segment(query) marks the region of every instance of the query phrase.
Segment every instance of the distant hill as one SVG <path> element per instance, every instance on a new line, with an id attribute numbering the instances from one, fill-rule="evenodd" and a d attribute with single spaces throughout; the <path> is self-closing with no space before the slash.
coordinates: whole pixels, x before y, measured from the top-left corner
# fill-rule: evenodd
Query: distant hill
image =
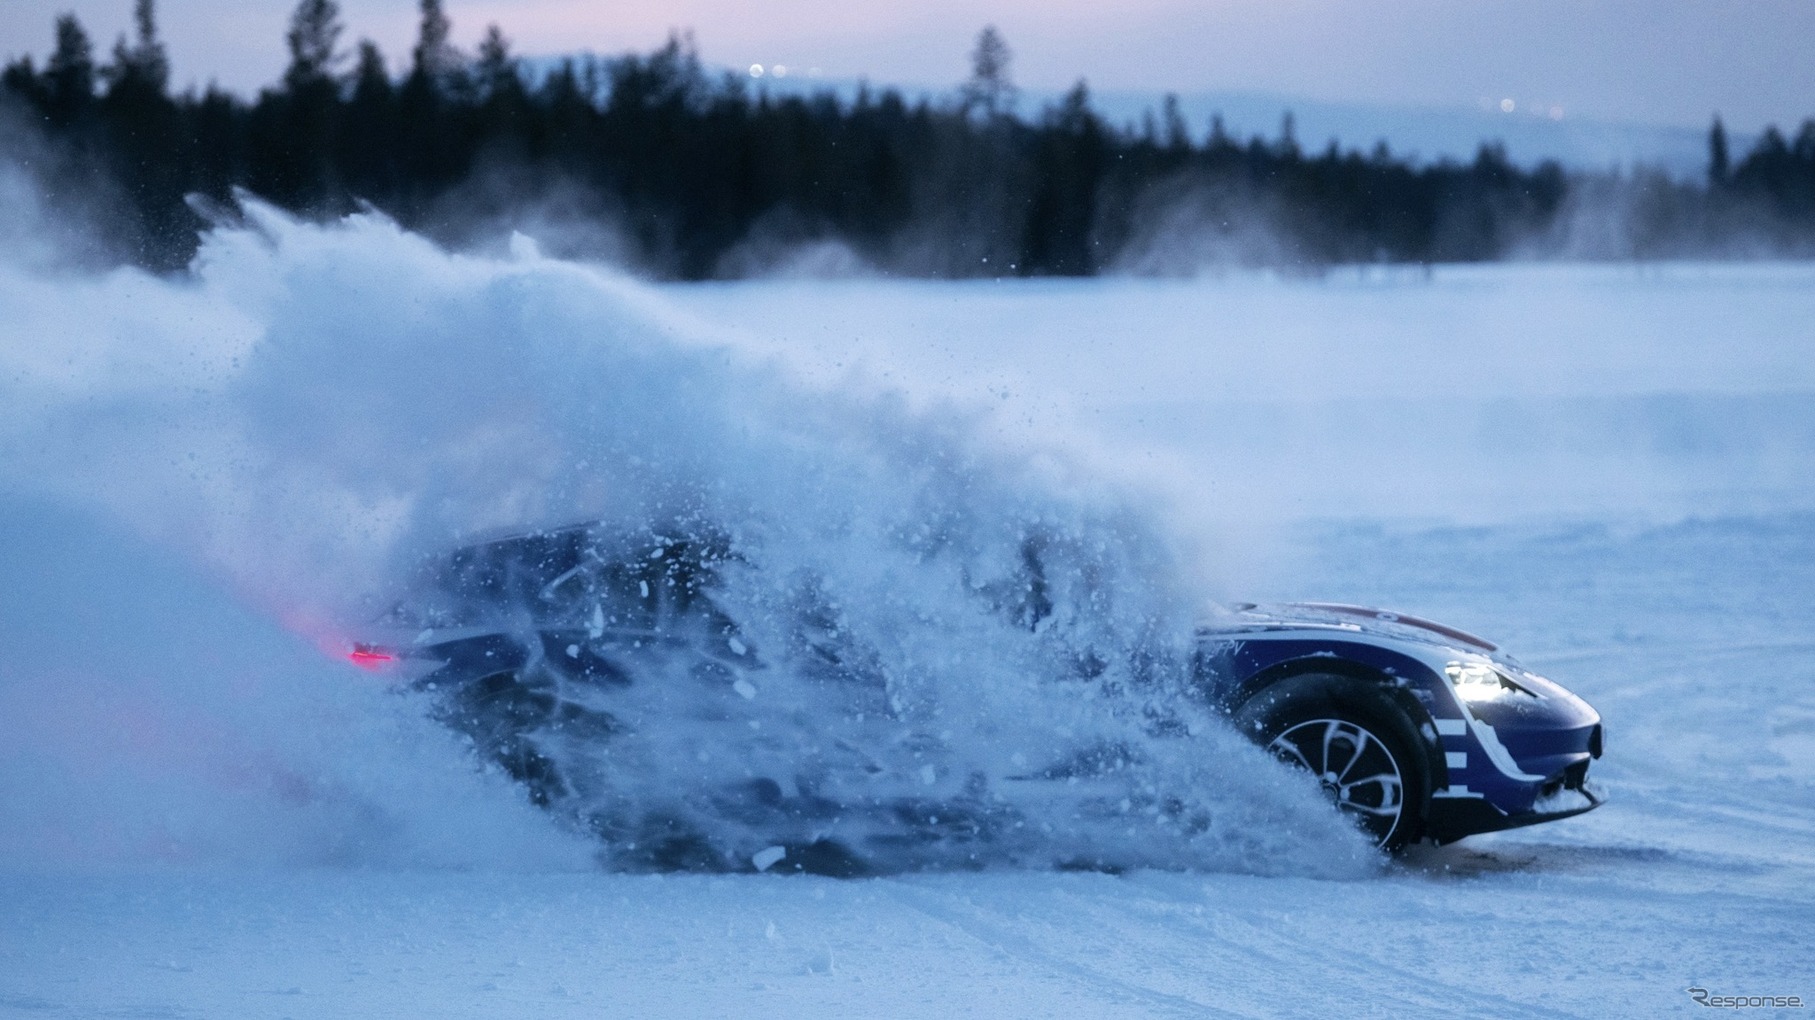
<path id="1" fill-rule="evenodd" d="M 1707 128 L 1580 119 L 1561 109 L 1518 107 L 1508 114 L 1490 99 L 1477 108 L 1331 102 L 1266 92 L 1214 91 L 1177 93 L 1179 109 L 1197 141 L 1207 133 L 1212 117 L 1221 114 L 1227 131 L 1241 140 L 1257 135 L 1277 139 L 1286 113 L 1293 115 L 1295 139 L 1308 154 L 1322 151 L 1333 138 L 1342 150 L 1370 151 L 1383 140 L 1396 156 L 1417 161 L 1471 160 L 1483 142 L 1502 142 L 1513 162 L 1526 166 L 1553 159 L 1570 169 L 1592 171 L 1651 167 L 1683 179 L 1699 178 L 1707 172 Z M 1111 125 L 1138 130 L 1146 114 L 1158 115 L 1166 94 L 1152 90 L 1091 90 L 1092 105 Z M 797 95 L 828 89 L 847 99 L 857 94 L 859 81 L 792 74 L 779 79 L 767 75 L 749 84 L 777 95 Z M 1060 91 L 1023 89 L 1015 109 L 1024 118 L 1063 100 Z M 941 88 L 870 82 L 871 90 L 893 87 L 912 98 L 948 99 L 956 94 L 956 86 Z M 1737 152 L 1753 146 L 1757 137 L 1732 133 L 1730 143 Z"/>

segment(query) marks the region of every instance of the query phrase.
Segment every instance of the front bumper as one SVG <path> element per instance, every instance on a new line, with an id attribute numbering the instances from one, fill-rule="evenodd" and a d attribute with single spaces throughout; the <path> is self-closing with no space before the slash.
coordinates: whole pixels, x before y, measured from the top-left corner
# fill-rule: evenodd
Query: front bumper
<path id="1" fill-rule="evenodd" d="M 1481 796 L 1443 796 L 1441 792 L 1431 800 L 1425 828 L 1425 837 L 1439 844 L 1453 842 L 1467 836 L 1522 827 L 1576 816 L 1597 808 L 1606 802 L 1606 793 L 1585 779 L 1586 763 L 1583 763 L 1579 777 L 1563 776 L 1555 791 L 1539 796 L 1528 810 L 1506 813 Z"/>

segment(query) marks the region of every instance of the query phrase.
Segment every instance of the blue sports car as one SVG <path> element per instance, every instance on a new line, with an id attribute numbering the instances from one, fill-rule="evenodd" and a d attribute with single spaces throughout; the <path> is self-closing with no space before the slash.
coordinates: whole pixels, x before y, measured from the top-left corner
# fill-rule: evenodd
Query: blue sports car
<path id="1" fill-rule="evenodd" d="M 1591 706 L 1478 637 L 1415 617 L 1347 605 L 1225 606 L 1196 633 L 1189 682 L 1195 697 L 1223 712 L 1238 729 L 1281 760 L 1313 774 L 1336 806 L 1384 850 L 1569 817 L 1602 803 L 1586 772 L 1603 750 L 1603 724 Z M 361 665 L 393 671 L 432 696 L 438 718 L 469 738 L 476 752 L 522 783 L 535 803 L 557 809 L 578 798 L 558 748 L 616 740 L 626 728 L 614 712 L 611 693 L 655 676 L 700 678 L 746 697 L 764 661 L 720 603 L 720 569 L 738 558 L 723 538 L 704 528 L 685 539 L 613 536 L 594 525 L 522 534 L 460 548 L 437 563 L 350 657 Z M 741 866 L 694 836 L 673 836 L 648 866 L 713 870 Z M 804 869 L 856 875 L 866 866 L 848 847 L 796 847 L 788 859 Z M 832 677 L 857 669 L 854 650 L 806 637 L 807 661 Z M 749 796 L 773 806 L 778 792 L 760 784 Z M 1026 557 L 1037 577 L 1037 555 Z"/>
<path id="2" fill-rule="evenodd" d="M 1383 848 L 1396 849 L 1425 838 L 1442 844 L 1475 834 L 1568 817 L 1597 807 L 1603 799 L 1586 780 L 1590 762 L 1603 753 L 1604 731 L 1599 715 L 1584 700 L 1524 667 L 1487 640 L 1427 620 L 1365 607 L 1312 603 L 1269 607 L 1242 604 L 1199 632 L 1200 676 L 1238 727 L 1282 760 L 1312 772 L 1341 810 L 1349 813 Z"/>

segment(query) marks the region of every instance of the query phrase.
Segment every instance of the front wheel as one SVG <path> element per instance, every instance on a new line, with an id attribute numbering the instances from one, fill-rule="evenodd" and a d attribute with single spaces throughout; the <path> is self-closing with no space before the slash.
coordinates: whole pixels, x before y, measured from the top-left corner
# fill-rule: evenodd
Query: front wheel
<path id="1" fill-rule="evenodd" d="M 1281 761 L 1314 775 L 1330 800 L 1382 849 L 1394 852 L 1421 838 L 1431 787 L 1429 762 L 1422 753 L 1414 725 L 1385 692 L 1365 681 L 1329 674 L 1312 674 L 1289 678 L 1260 692 L 1235 712 L 1235 725 Z"/>

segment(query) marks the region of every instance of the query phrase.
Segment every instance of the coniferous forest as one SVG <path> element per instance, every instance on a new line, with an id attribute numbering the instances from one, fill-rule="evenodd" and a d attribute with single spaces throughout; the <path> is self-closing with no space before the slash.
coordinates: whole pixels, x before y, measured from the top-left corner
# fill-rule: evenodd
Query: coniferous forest
<path id="1" fill-rule="evenodd" d="M 1133 128 L 1106 123 L 1081 81 L 1057 104 L 1017 113 L 1007 43 L 991 28 L 978 35 L 970 78 L 943 97 L 911 99 L 892 89 L 778 94 L 743 74 L 710 74 L 684 35 L 652 53 L 525 64 L 493 25 L 475 55 L 456 50 L 440 0 L 421 0 L 417 43 L 396 66 L 369 40 L 349 45 L 336 0 L 300 0 L 290 19 L 283 79 L 249 99 L 211 87 L 174 94 L 153 0 L 135 0 L 136 29 L 104 58 L 74 15 L 56 17 L 49 60 L 15 59 L 0 76 L 0 155 L 28 173 L 52 212 L 88 222 L 86 259 L 173 270 L 193 256 L 203 208 L 242 189 L 305 217 L 336 217 L 366 204 L 448 245 L 484 244 L 521 225 L 557 254 L 611 259 L 656 278 L 697 279 L 754 275 L 805 251 L 875 272 L 934 277 L 1187 273 L 1220 266 L 1266 266 L 1309 273 L 1334 264 L 1478 261 L 1513 257 L 1624 258 L 1808 256 L 1815 253 L 1815 120 L 1789 137 L 1771 127 L 1748 152 L 1733 155 L 1718 119 L 1710 130 L 1706 178 L 1687 182 L 1653 170 L 1600 171 L 1516 165 L 1491 141 L 1469 162 L 1400 159 L 1389 147 L 1300 149 L 1287 116 L 1277 137 L 1234 138 L 1220 124 L 1188 125 L 1171 99 Z"/>

